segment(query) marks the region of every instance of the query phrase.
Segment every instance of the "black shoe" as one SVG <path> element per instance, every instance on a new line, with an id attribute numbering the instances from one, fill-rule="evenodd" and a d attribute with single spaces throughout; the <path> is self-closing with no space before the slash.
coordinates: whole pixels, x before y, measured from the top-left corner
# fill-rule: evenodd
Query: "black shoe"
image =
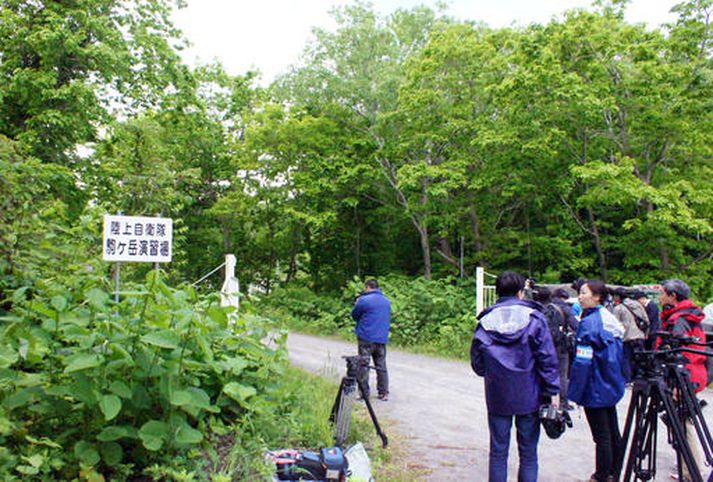
<path id="1" fill-rule="evenodd" d="M 376 397 L 380 400 L 385 402 L 388 401 L 388 393 L 382 393 L 384 394 L 380 394 Z"/>

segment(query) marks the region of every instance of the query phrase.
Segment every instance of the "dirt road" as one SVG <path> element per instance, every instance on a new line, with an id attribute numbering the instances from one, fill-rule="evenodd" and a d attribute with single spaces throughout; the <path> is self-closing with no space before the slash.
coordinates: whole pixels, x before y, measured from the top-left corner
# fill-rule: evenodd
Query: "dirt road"
<path id="1" fill-rule="evenodd" d="M 372 399 L 376 412 L 391 421 L 391 426 L 403 436 L 416 465 L 430 469 L 426 481 L 487 481 L 488 451 L 488 433 L 483 381 L 473 373 L 468 363 L 412 354 L 390 349 L 387 358 L 390 380 L 390 399 L 387 403 Z M 583 411 L 579 409 L 572 412 L 574 427 L 557 440 L 551 440 L 542 432 L 539 448 L 539 480 L 545 482 L 569 482 L 587 480 L 594 469 L 594 446 Z M 292 333 L 288 339 L 289 356 L 293 363 L 311 372 L 321 374 L 338 380 L 344 372 L 344 363 L 340 356 L 356 354 L 355 344 L 337 340 Z M 661 427 L 659 440 L 657 480 L 669 480 L 668 471 L 674 459 L 672 449 L 666 444 L 665 431 Z M 517 452 L 513 429 L 509 463 L 509 480 L 516 480 L 517 466 Z M 618 407 L 622 430 L 630 390 Z M 713 405 L 704 410 L 709 425 L 713 427 Z M 709 403 L 713 402 L 713 397 L 710 388 L 703 393 Z M 372 393 L 376 383 L 372 378 Z"/>

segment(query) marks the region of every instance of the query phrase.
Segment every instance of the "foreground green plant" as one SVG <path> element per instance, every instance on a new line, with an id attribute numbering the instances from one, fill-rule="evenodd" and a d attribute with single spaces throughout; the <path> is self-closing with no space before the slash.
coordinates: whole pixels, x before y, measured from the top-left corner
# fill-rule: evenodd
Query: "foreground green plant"
<path id="1" fill-rule="evenodd" d="M 141 473 L 145 468 L 179 454 L 192 458 L 205 443 L 207 434 L 230 432 L 235 424 L 273 412 L 275 385 L 285 367 L 285 350 L 268 348 L 261 341 L 266 334 L 258 325 L 219 306 L 217 295 L 201 299 L 192 289 L 180 290 L 167 287 L 158 271 L 150 273 L 145 284 L 122 294 L 122 302 L 114 305 L 107 293 L 95 286 L 80 294 L 58 288 L 15 290 L 12 310 L 3 320 L 0 342 L 0 469 L 1 479 L 52 478 L 120 479 Z"/>

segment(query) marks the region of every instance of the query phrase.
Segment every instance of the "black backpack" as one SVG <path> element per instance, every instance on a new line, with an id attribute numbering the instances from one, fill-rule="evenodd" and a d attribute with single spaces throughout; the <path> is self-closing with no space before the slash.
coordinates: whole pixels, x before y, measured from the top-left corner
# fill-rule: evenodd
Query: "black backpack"
<path id="1" fill-rule="evenodd" d="M 565 345 L 566 335 L 564 331 L 565 317 L 562 308 L 553 303 L 549 303 L 544 306 L 543 313 L 547 321 L 547 324 L 555 347 L 560 347 Z"/>

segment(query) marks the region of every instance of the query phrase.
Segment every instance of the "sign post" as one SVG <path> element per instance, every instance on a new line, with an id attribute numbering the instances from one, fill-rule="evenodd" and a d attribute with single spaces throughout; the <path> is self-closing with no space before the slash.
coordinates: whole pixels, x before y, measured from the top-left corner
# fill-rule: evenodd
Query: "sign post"
<path id="1" fill-rule="evenodd" d="M 119 303 L 120 273 L 120 262 L 145 262 L 156 263 L 170 262 L 172 257 L 172 236 L 173 226 L 171 218 L 112 215 L 105 215 L 103 226 L 103 260 L 116 262 L 116 283 L 115 302 Z"/>

